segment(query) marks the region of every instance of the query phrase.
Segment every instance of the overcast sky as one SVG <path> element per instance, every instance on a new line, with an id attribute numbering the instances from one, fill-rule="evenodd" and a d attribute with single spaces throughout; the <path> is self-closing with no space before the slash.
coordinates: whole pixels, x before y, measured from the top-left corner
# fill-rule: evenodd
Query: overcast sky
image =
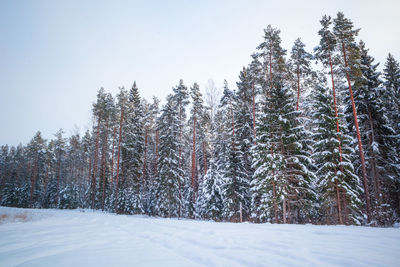
<path id="1" fill-rule="evenodd" d="M 392 53 L 396 59 L 400 60 L 400 1 L 393 0 L 367 1 L 325 1 L 321 0 L 309 1 L 216 1 L 80 1 L 0 0 L 0 144 L 16 145 L 20 142 L 26 144 L 39 129 L 45 138 L 51 138 L 58 129 L 63 128 L 69 136 L 76 127 L 83 131 L 91 126 L 90 110 L 98 89 L 102 86 L 115 95 L 119 86 L 130 87 L 135 79 L 142 96 L 150 100 L 154 94 L 163 100 L 182 77 L 187 86 L 197 81 L 203 89 L 209 79 L 213 79 L 217 87 L 221 87 L 224 79 L 234 88 L 241 67 L 249 63 L 251 54 L 262 40 L 263 30 L 269 24 L 280 29 L 284 48 L 290 49 L 294 40 L 300 36 L 309 50 L 318 44 L 319 20 L 324 13 L 333 16 L 340 10 L 353 21 L 356 27 L 361 28 L 360 37 L 364 40 L 372 55 L 383 64 L 388 53 Z"/>

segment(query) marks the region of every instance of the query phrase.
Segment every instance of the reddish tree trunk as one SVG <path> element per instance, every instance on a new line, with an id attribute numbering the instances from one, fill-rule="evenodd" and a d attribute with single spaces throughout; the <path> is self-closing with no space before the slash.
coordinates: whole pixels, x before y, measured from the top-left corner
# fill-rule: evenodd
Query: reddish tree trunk
<path id="1" fill-rule="evenodd" d="M 273 191 L 274 205 L 274 209 L 275 223 L 278 223 L 278 207 L 276 199 L 276 186 L 274 181 L 273 183 Z"/>
<path id="2" fill-rule="evenodd" d="M 122 128 L 124 116 L 124 111 L 122 106 L 121 108 L 120 124 L 119 133 L 118 148 L 117 157 L 117 161 L 116 180 L 116 184 L 115 203 L 115 208 L 116 212 L 118 212 L 117 207 L 118 209 L 118 204 L 119 196 L 118 198 L 119 190 L 119 171 L 120 157 L 120 153 L 122 134 Z"/>
<path id="3" fill-rule="evenodd" d="M 360 133 L 357 115 L 357 112 L 354 99 L 351 83 L 349 73 L 347 69 L 348 68 L 348 64 L 346 55 L 346 51 L 344 43 L 342 43 L 342 48 L 343 54 L 346 70 L 346 76 L 349 88 L 349 92 L 352 105 L 354 121 L 355 125 L 358 142 L 358 145 L 361 163 L 363 179 L 363 183 L 364 187 L 366 201 L 367 215 L 367 219 L 369 223 L 371 220 L 371 212 L 369 194 L 369 190 L 368 186 L 366 170 L 364 154 Z"/>
<path id="4" fill-rule="evenodd" d="M 92 199 L 91 208 L 94 209 L 95 200 L 96 190 L 96 180 L 97 166 L 98 156 L 99 144 L 100 126 L 101 114 L 99 114 L 98 121 L 98 125 L 96 141 L 95 149 L 95 153 L 93 165 L 92 184 Z"/>
<path id="5" fill-rule="evenodd" d="M 335 181 L 336 185 L 335 183 L 336 194 L 337 200 L 336 198 L 337 204 L 338 216 L 338 220 L 339 224 L 343 224 L 342 215 L 342 211 L 340 197 L 340 191 L 338 183 L 338 180 Z"/>

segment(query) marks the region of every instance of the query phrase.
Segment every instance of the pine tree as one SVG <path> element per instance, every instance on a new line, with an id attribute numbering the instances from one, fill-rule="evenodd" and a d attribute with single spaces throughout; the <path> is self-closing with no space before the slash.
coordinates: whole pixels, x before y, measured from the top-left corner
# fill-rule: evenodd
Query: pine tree
<path id="1" fill-rule="evenodd" d="M 363 180 L 368 222 L 371 222 L 371 210 L 367 175 L 363 148 L 361 139 L 357 113 L 357 108 L 355 104 L 354 99 L 351 80 L 350 77 L 354 78 L 360 76 L 358 63 L 359 53 L 357 45 L 354 42 L 356 36 L 358 35 L 359 29 L 353 29 L 353 23 L 349 19 L 345 18 L 343 13 L 339 12 L 334 20 L 334 25 L 333 32 L 337 41 L 337 44 L 342 52 L 344 64 L 343 72 L 345 74 L 348 85 L 350 99 L 352 106 L 354 125 L 358 142 L 358 148 L 360 157 Z"/>
<path id="2" fill-rule="evenodd" d="M 190 89 L 190 94 L 192 101 L 191 116 L 189 119 L 189 123 L 191 131 L 192 140 L 191 159 L 191 164 L 190 183 L 186 183 L 185 196 L 186 204 L 185 204 L 188 217 L 194 217 L 195 209 L 195 205 L 198 194 L 199 182 L 202 181 L 204 171 L 203 173 L 200 169 L 200 165 L 204 165 L 201 167 L 205 168 L 204 164 L 205 156 L 206 158 L 204 147 L 206 140 L 206 135 L 204 121 L 205 112 L 205 108 L 203 104 L 202 94 L 200 92 L 200 88 L 196 82 Z"/>
<path id="3" fill-rule="evenodd" d="M 296 39 L 291 51 L 291 58 L 293 67 L 293 71 L 296 73 L 297 95 L 296 110 L 299 111 L 300 99 L 300 94 L 303 89 L 301 85 L 303 80 L 305 83 L 311 74 L 311 63 L 312 55 L 305 50 L 305 45 L 300 38 Z"/>
<path id="4" fill-rule="evenodd" d="M 114 195 L 115 199 L 114 202 L 115 210 L 117 213 L 119 209 L 118 206 L 120 202 L 119 199 L 120 195 L 119 191 L 120 187 L 120 181 L 119 177 L 120 169 L 121 147 L 122 140 L 124 135 L 123 128 L 125 122 L 124 115 L 127 112 L 128 108 L 128 99 L 126 90 L 122 87 L 121 89 L 120 87 L 120 92 L 117 97 L 118 101 L 117 105 L 119 109 L 120 116 L 119 121 L 119 132 L 118 136 L 117 157 L 116 175 L 115 182 L 115 191 Z"/>

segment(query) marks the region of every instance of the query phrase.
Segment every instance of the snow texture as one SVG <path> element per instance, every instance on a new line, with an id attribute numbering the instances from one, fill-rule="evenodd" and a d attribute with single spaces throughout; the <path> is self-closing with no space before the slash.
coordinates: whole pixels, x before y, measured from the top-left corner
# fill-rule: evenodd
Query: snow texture
<path id="1" fill-rule="evenodd" d="M 400 228 L 379 228 L 347 226 L 279 225 L 269 224 L 231 223 L 155 218 L 143 216 L 130 216 L 109 214 L 87 210 L 32 210 L 0 207 L 0 266 L 162 266 L 336 266 L 399 266 L 400 244 Z"/>

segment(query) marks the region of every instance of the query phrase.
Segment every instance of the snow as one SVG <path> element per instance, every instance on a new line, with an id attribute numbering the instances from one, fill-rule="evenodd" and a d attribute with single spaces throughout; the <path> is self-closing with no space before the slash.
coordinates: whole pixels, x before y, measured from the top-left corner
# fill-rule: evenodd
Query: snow
<path id="1" fill-rule="evenodd" d="M 0 266 L 161 266 L 305 266 L 317 265 L 322 266 L 400 266 L 400 228 L 381 228 L 346 226 L 284 225 L 243 223 L 241 224 L 157 218 L 142 216 L 133 216 L 117 215 L 87 210 L 40 210 L 20 209 L 0 207 Z"/>

